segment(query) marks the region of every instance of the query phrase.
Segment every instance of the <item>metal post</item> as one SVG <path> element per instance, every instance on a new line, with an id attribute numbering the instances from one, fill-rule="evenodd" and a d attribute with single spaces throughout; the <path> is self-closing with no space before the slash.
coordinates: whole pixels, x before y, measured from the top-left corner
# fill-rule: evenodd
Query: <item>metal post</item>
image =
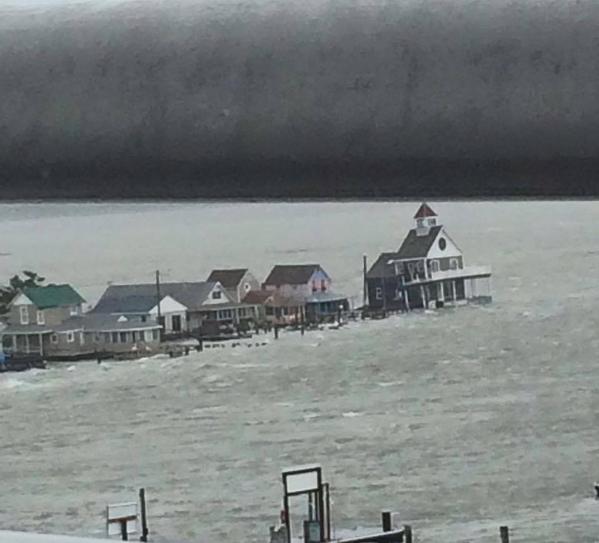
<path id="1" fill-rule="evenodd" d="M 139 492 L 140 506 L 141 524 L 141 528 L 142 532 L 140 538 L 140 542 L 147 542 L 147 538 L 149 531 L 148 532 L 147 521 L 146 503 L 145 496 L 145 490 L 143 487 Z"/>
<path id="2" fill-rule="evenodd" d="M 121 537 L 123 541 L 127 541 L 128 540 L 127 527 L 127 520 L 122 520 L 120 521 L 121 533 Z"/>
<path id="3" fill-rule="evenodd" d="M 324 515 L 323 485 L 322 480 L 322 473 L 320 468 L 317 473 L 318 485 L 318 519 L 320 526 L 320 540 L 323 541 L 325 540 L 325 527 L 323 519 Z"/>
<path id="4" fill-rule="evenodd" d="M 501 542 L 504 543 L 509 543 L 509 528 L 506 526 L 501 526 L 500 528 L 500 532 Z"/>
<path id="5" fill-rule="evenodd" d="M 326 540 L 330 542 L 331 536 L 331 531 L 330 508 L 330 490 L 329 483 L 323 483 L 323 487 L 326 492 L 325 508 L 326 518 Z"/>
<path id="6" fill-rule="evenodd" d="M 405 525 L 404 528 L 404 543 L 412 543 L 412 530 L 410 525 Z"/>

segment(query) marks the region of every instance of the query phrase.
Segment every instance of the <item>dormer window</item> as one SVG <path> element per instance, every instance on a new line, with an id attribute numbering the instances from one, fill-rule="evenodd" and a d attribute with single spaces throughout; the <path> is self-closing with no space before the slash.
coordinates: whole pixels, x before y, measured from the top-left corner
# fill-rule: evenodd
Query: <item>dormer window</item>
<path id="1" fill-rule="evenodd" d="M 20 314 L 20 324 L 25 325 L 29 324 L 29 314 L 28 307 L 26 306 L 20 306 L 19 310 Z"/>
<path id="2" fill-rule="evenodd" d="M 424 219 L 420 218 L 416 220 L 417 224 L 417 228 L 423 228 L 425 226 L 424 223 Z"/>
<path id="3" fill-rule="evenodd" d="M 221 299 L 222 295 L 221 291 L 217 290 L 216 290 L 212 292 L 212 298 L 215 299 Z"/>
<path id="4" fill-rule="evenodd" d="M 430 226 L 435 226 L 436 224 L 436 218 L 432 217 L 428 220 L 429 227 Z"/>
<path id="5" fill-rule="evenodd" d="M 75 316 L 79 314 L 79 310 L 78 306 L 75 305 L 70 307 L 70 314 L 71 316 Z"/>

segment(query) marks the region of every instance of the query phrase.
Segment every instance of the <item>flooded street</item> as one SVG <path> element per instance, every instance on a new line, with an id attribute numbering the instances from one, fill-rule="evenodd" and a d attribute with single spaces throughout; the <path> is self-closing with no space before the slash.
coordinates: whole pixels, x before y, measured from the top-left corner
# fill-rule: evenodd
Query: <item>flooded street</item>
<path id="1" fill-rule="evenodd" d="M 280 470 L 291 465 L 318 462 L 332 487 L 334 529 L 379 525 L 382 509 L 398 510 L 419 541 L 498 541 L 498 525 L 509 524 L 516 542 L 596 541 L 599 530 L 599 503 L 593 499 L 593 482 L 599 478 L 599 363 L 599 243 L 594 226 L 599 215 L 599 202 L 431 203 L 469 264 L 490 264 L 493 269 L 493 305 L 397 316 L 381 321 L 357 321 L 342 329 L 268 336 L 268 345 L 210 350 L 178 359 L 158 358 L 129 362 L 55 364 L 45 371 L 0 375 L 0 528 L 102 536 L 106 504 L 134 499 L 138 488 L 147 487 L 150 531 L 154 540 L 266 542 L 269 528 L 278 518 L 281 497 Z M 168 280 L 204 280 L 212 268 L 247 266 L 261 279 L 274 264 L 319 262 L 332 277 L 334 289 L 352 295 L 356 305 L 361 303 L 361 258 L 365 252 L 372 263 L 380 251 L 396 249 L 411 226 L 415 203 L 287 204 L 0 205 L 0 277 L 6 279 L 23 269 L 32 269 L 53 282 L 70 282 L 93 304 L 108 282 L 149 281 L 158 267 Z"/>

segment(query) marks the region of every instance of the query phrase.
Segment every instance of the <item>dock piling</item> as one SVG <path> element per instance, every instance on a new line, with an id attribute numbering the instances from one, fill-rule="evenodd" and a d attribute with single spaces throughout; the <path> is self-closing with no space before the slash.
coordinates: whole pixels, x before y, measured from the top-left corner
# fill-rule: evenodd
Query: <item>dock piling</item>
<path id="1" fill-rule="evenodd" d="M 141 528 L 142 532 L 140 538 L 140 542 L 147 542 L 148 531 L 147 520 L 147 515 L 145 493 L 145 488 L 141 488 L 139 491 Z"/>
<path id="2" fill-rule="evenodd" d="M 506 526 L 501 526 L 500 529 L 500 533 L 501 543 L 509 543 L 509 528 Z"/>
<path id="3" fill-rule="evenodd" d="M 383 532 L 388 532 L 392 530 L 391 512 L 389 511 L 383 511 L 382 514 L 382 528 Z"/>
<path id="4" fill-rule="evenodd" d="M 412 529 L 410 525 L 405 525 L 404 528 L 404 543 L 412 543 Z"/>

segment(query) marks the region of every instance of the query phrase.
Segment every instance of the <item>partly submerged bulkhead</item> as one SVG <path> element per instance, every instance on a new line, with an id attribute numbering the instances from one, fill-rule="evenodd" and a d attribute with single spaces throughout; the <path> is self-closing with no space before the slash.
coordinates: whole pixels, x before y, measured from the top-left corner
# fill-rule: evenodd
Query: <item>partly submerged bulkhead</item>
<path id="1" fill-rule="evenodd" d="M 406 311 L 463 304 L 468 302 L 487 303 L 492 301 L 491 279 L 492 275 L 490 266 L 466 266 L 462 251 L 449 235 L 443 225 L 438 222 L 438 215 L 424 202 L 414 216 L 415 228 L 411 229 L 399 249 L 395 252 L 382 253 L 366 274 L 365 285 L 368 310 L 374 311 Z"/>

